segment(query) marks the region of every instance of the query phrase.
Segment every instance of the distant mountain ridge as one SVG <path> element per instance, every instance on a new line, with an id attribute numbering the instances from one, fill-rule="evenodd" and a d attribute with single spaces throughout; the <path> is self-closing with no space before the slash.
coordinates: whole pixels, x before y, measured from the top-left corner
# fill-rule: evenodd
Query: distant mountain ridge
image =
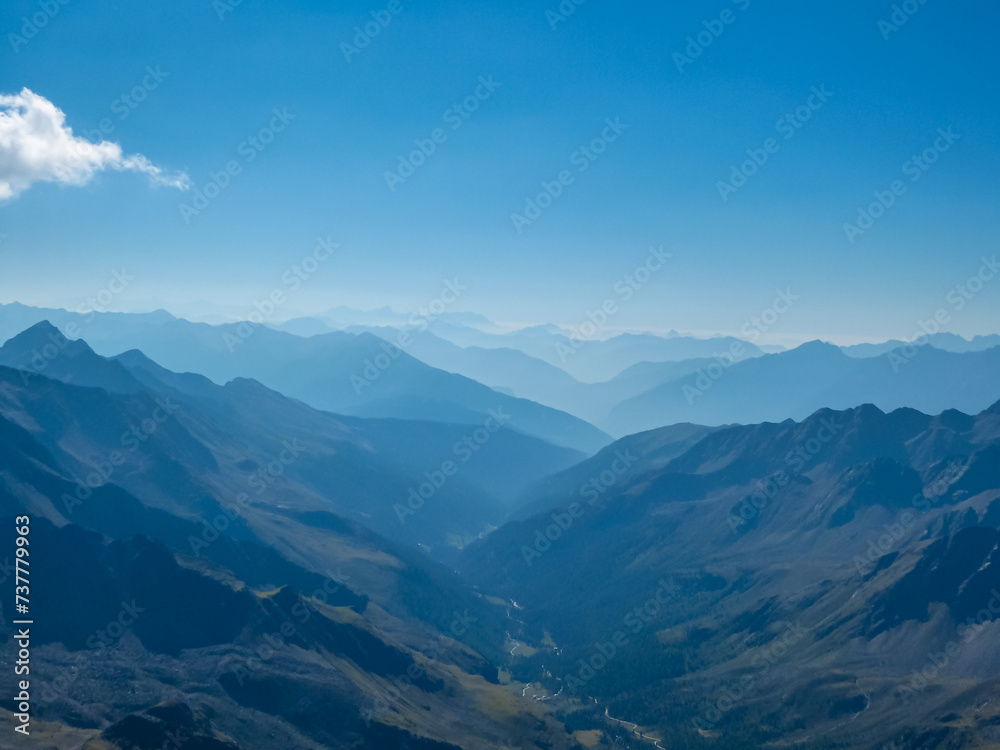
<path id="1" fill-rule="evenodd" d="M 211 326 L 153 314 L 142 316 L 114 315 L 83 315 L 56 311 L 51 322 L 65 332 L 86 337 L 96 350 L 111 356 L 137 348 L 173 371 L 200 373 L 221 384 L 237 377 L 252 377 L 273 388 L 320 408 L 347 415 L 417 419 L 477 426 L 487 420 L 491 409 L 504 409 L 511 417 L 508 427 L 572 449 L 593 453 L 612 439 L 591 424 L 555 409 L 499 393 L 473 380 L 429 367 L 397 347 L 393 349 L 374 336 L 333 332 L 305 339 L 262 326 L 239 325 Z M 30 308 L 15 307 L 15 320 L 35 317 Z M 0 331 L 4 326 L 9 306 L 0 307 Z"/>
<path id="2" fill-rule="evenodd" d="M 828 735 L 844 748 L 988 746 L 1000 721 L 993 698 L 1000 684 L 1000 397 L 995 376 L 1000 348 L 954 354 L 929 346 L 861 359 L 823 342 L 727 364 L 714 357 L 633 364 L 606 382 L 587 384 L 517 349 L 463 348 L 427 334 L 394 358 L 382 331 L 329 331 L 305 338 L 263 327 L 209 326 L 161 316 L 64 316 L 84 337 L 70 341 L 45 320 L 20 330 L 0 348 L 0 516 L 32 515 L 34 543 L 47 550 L 37 569 L 46 631 L 37 638 L 38 678 L 50 691 L 38 706 L 49 746 L 157 748 L 178 731 L 215 750 L 347 747 L 575 750 L 606 740 L 687 747 L 732 750 L 786 743 L 825 749 Z M 582 452 L 505 425 L 508 416 L 559 439 L 589 439 L 579 420 L 419 361 L 418 355 L 489 377 L 506 367 L 526 372 L 518 388 L 536 388 L 645 429 Z M 376 369 L 361 401 L 351 401 L 359 365 Z M 176 369 L 125 343 L 135 338 L 175 359 Z M 8 626 L 0 629 L 0 655 L 9 659 L 16 646 Z M 323 412 L 308 403 L 327 400 L 364 414 Z M 101 356 L 87 344 L 90 333 L 115 356 Z M 543 341 L 554 332 L 541 326 L 523 335 Z M 288 396 L 247 373 L 281 383 Z"/>
<path id="3" fill-rule="evenodd" d="M 229 453 L 244 445 L 244 477 L 264 480 L 267 485 L 292 483 L 286 506 L 299 512 L 326 511 L 348 516 L 397 539 L 435 547 L 475 536 L 502 519 L 524 486 L 559 466 L 568 467 L 585 455 L 504 428 L 490 434 L 483 447 L 470 438 L 471 447 L 464 442 L 473 432 L 468 427 L 432 422 L 383 421 L 339 416 L 318 411 L 243 377 L 220 386 L 200 375 L 172 373 L 135 349 L 110 360 L 95 354 L 83 340 L 71 341 L 38 372 L 33 369 L 33 353 L 59 335 L 55 328 L 43 321 L 0 347 L 0 365 L 16 368 L 17 378 L 28 390 L 51 379 L 107 392 L 106 398 L 129 397 L 133 426 L 154 417 L 151 436 L 172 441 L 172 454 L 186 456 L 185 471 L 177 471 L 170 482 L 175 492 L 166 494 L 160 481 L 173 470 L 156 454 L 135 465 L 142 451 L 126 450 L 123 467 L 115 472 L 127 488 L 161 502 L 161 507 L 172 512 L 196 510 L 208 486 L 238 494 L 233 478 L 219 476 L 217 449 Z M 117 431 L 110 429 L 107 419 L 91 423 L 77 401 L 62 401 L 65 417 L 75 416 L 76 431 L 67 444 L 100 442 L 103 454 L 110 454 L 130 425 L 124 420 Z M 264 467 L 292 440 L 300 452 L 277 477 L 269 476 Z M 411 514 L 411 490 L 422 490 L 433 477 L 433 500 L 418 514 Z M 51 415 L 36 411 L 35 401 L 18 400 L 19 408 L 34 416 L 27 423 L 48 424 Z M 88 455 L 74 449 L 66 460 L 83 474 Z M 448 460 L 456 467 L 456 475 L 441 482 L 439 475 Z M 47 440 L 59 441 L 65 427 L 53 422 Z M 148 468 L 159 466 L 144 483 L 137 468 Z M 171 406 L 167 413 L 154 402 L 163 396 Z M 506 469 L 511 462 L 521 466 L 517 475 Z"/>
<path id="4" fill-rule="evenodd" d="M 347 415 L 441 421 L 476 426 L 488 418 L 490 409 L 500 406 L 513 416 L 509 427 L 588 454 L 601 449 L 610 439 L 675 423 L 717 425 L 803 417 L 821 407 L 845 408 L 869 401 L 887 410 L 907 406 L 934 413 L 950 408 L 976 412 L 1000 396 L 991 376 L 1000 347 L 990 346 L 996 337 L 978 337 L 971 342 L 951 334 L 939 334 L 920 347 L 889 348 L 895 343 L 840 348 L 817 341 L 766 356 L 758 347 L 730 338 L 694 339 L 673 332 L 666 336 L 628 334 L 603 341 L 589 341 L 576 348 L 558 326 L 538 326 L 507 334 L 490 333 L 444 318 L 405 333 L 396 327 L 354 325 L 336 332 L 318 318 L 295 321 L 299 335 L 246 324 L 216 326 L 188 323 L 161 311 L 144 315 L 49 312 L 64 330 L 73 326 L 106 355 L 139 347 L 174 370 L 199 372 L 221 383 L 237 377 L 251 377 L 314 406 Z M 47 312 L 19 305 L 0 306 L 0 334 L 15 321 L 21 324 Z M 603 382 L 583 383 L 565 369 L 573 361 L 614 374 Z M 738 344 L 743 347 L 740 362 L 726 352 Z M 559 347 L 570 347 L 563 363 Z"/>
<path id="5" fill-rule="evenodd" d="M 870 402 L 887 411 L 908 406 L 931 414 L 953 409 L 976 413 L 1000 399 L 1000 383 L 994 375 L 1000 368 L 1000 347 L 961 354 L 947 352 L 931 347 L 919 347 L 911 355 L 893 350 L 892 357 L 853 358 L 837 347 L 816 341 L 792 350 L 726 366 L 716 363 L 619 403 L 601 425 L 613 434 L 682 422 L 715 425 L 736 422 L 746 424 L 790 418 L 801 419 L 821 408 L 843 409 Z"/>
<path id="6" fill-rule="evenodd" d="M 991 707 L 1000 660 L 1000 401 L 975 416 L 949 410 L 935 416 L 904 408 L 887 413 L 869 404 L 846 410 L 822 409 L 800 421 L 686 429 L 691 444 L 673 426 L 622 439 L 583 463 L 537 484 L 535 514 L 510 522 L 462 552 L 463 569 L 486 590 L 516 598 L 523 627 L 520 637 L 538 651 L 518 666 L 521 679 L 540 679 L 551 694 L 561 689 L 642 725 L 666 747 L 696 747 L 707 738 L 725 750 L 788 742 L 803 743 L 836 732 L 836 747 L 986 747 L 1000 720 L 1000 710 Z M 649 627 L 622 628 L 665 584 L 674 592 L 666 610 L 652 607 Z M 628 635 L 612 642 L 617 627 Z"/>
<path id="7" fill-rule="evenodd" d="M 214 420 L 247 400 L 244 393 L 228 404 L 220 386 L 211 386 L 217 406 L 195 399 L 179 402 L 177 412 L 148 437 L 157 444 L 122 462 L 112 458 L 121 426 L 141 420 L 153 403 L 146 391 L 130 395 L 33 376 L 23 385 L 20 372 L 0 367 L 0 515 L 12 526 L 15 516 L 30 515 L 32 614 L 46 625 L 32 631 L 32 737 L 53 747 L 160 748 L 173 736 L 188 746 L 217 750 L 343 747 L 440 750 L 461 746 L 502 750 L 503 737 L 533 750 L 578 748 L 562 726 L 528 700 L 511 704 L 488 661 L 466 644 L 503 654 L 503 613 L 474 595 L 453 574 L 332 513 L 292 513 L 275 501 L 292 497 L 275 486 L 264 502 L 245 508 L 215 477 L 231 473 L 242 439 L 265 442 L 270 434 L 255 427 L 209 442 Z M 105 457 L 111 475 L 79 492 L 82 467 L 91 458 Z M 18 647 L 7 624 L 0 628 L 0 651 L 5 659 Z M 168 504 L 144 490 L 155 487 L 176 500 Z M 0 721 L 7 730 L 12 714 L 0 708 Z M 506 703 L 502 714 L 488 707 Z"/>
<path id="8" fill-rule="evenodd" d="M 915 345 L 920 346 L 926 345 L 945 351 L 960 353 L 981 351 L 1000 346 L 1000 334 L 978 335 L 969 340 L 955 334 L 942 332 L 930 335 L 919 341 Z M 914 345 L 910 342 L 898 340 L 891 340 L 880 344 L 860 344 L 841 347 L 844 352 L 850 356 L 859 357 L 872 357 L 884 355 L 894 350 L 907 348 Z"/>

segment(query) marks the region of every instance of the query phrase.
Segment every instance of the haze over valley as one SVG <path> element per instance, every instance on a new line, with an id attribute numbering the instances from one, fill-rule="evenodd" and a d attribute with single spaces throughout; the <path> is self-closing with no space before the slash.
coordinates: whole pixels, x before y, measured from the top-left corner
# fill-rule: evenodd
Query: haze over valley
<path id="1" fill-rule="evenodd" d="M 10 0 L 0 7 L 0 750 L 1000 750 L 1000 127 L 1000 5 L 894 0 L 794 4 L 736 0 L 620 4 L 566 0 L 319 2 Z"/>

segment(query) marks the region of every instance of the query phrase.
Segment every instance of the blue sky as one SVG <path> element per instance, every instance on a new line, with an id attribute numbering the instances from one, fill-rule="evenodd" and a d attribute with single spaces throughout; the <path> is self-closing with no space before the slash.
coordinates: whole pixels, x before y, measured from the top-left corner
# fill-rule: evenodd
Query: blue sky
<path id="1" fill-rule="evenodd" d="M 553 2 L 411 2 L 400 0 L 394 15 L 381 0 L 341 3 L 244 1 L 221 17 L 212 0 L 97 4 L 69 0 L 50 16 L 38 2 L 10 1 L 0 17 L 0 95 L 29 89 L 62 110 L 77 137 L 111 121 L 104 138 L 201 188 L 232 160 L 240 171 L 201 212 L 185 219 L 177 206 L 194 196 L 133 171 L 104 170 L 80 187 L 38 181 L 0 207 L 0 300 L 73 307 L 105 286 L 113 268 L 136 277 L 113 304 L 123 310 L 206 300 L 240 309 L 280 285 L 284 271 L 313 251 L 317 236 L 330 236 L 341 248 L 288 299 L 288 311 L 320 311 L 340 304 L 413 310 L 438 295 L 444 278 L 458 278 L 468 289 L 454 306 L 506 322 L 579 324 L 658 245 L 673 257 L 621 307 L 610 324 L 620 328 L 731 333 L 772 303 L 776 289 L 790 289 L 801 298 L 768 332 L 775 341 L 827 338 L 839 342 L 907 337 L 996 251 L 1000 228 L 997 5 L 926 0 L 898 31 L 880 31 L 878 21 L 892 18 L 893 3 L 853 1 L 812 5 L 754 0 L 630 5 L 587 0 L 552 29 Z M 999 331 L 1000 278 L 987 284 L 947 326 L 966 335 Z M 906 192 L 852 245 L 843 227 L 899 179 Z M 518 232 L 510 217 L 566 169 L 573 180 L 538 218 Z M 438 128 L 441 142 L 405 182 L 390 190 L 385 174 Z M 722 200 L 718 184 L 772 137 L 778 148 L 740 188 Z M 935 144 L 940 127 L 961 136 L 913 183 L 903 164 Z M 777 121 L 808 102 L 814 86 L 832 93 L 787 140 Z M 272 124 L 276 107 L 295 117 L 249 162 L 246 139 Z M 579 149 L 605 134 L 609 117 L 627 126 L 583 172 Z M 375 12 L 392 20 L 347 62 L 343 49 Z M 681 71 L 675 58 L 707 24 L 723 32 Z M 481 76 L 498 83 L 455 130 L 448 109 L 481 91 Z M 121 96 L 145 81 L 149 90 L 123 120 Z M 21 45 L 22 17 L 49 15 L 35 36 Z M 146 68 L 167 74 L 156 83 Z"/>

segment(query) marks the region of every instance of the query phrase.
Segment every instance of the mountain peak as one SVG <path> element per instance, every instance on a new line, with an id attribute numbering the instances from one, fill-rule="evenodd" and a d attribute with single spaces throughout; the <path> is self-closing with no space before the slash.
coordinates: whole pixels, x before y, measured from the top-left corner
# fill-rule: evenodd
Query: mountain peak
<path id="1" fill-rule="evenodd" d="M 838 347 L 830 343 L 819 340 L 813 340 L 772 356 L 779 356 L 787 360 L 832 362 L 846 359 L 847 355 Z"/>
<path id="2" fill-rule="evenodd" d="M 524 336 L 538 336 L 561 335 L 566 335 L 567 332 L 559 326 L 552 324 L 541 324 L 518 329 L 509 335 Z"/>
<path id="3" fill-rule="evenodd" d="M 158 369 L 164 369 L 139 349 L 130 349 L 112 358 L 124 363 L 127 367 L 139 366 L 148 367 L 154 367 Z"/>
<path id="4" fill-rule="evenodd" d="M 828 342 L 816 339 L 804 343 L 789 351 L 798 351 L 811 353 L 816 352 L 835 353 L 841 353 L 840 348 Z"/>
<path id="5" fill-rule="evenodd" d="M 4 362 L 15 367 L 30 366 L 33 359 L 50 360 L 65 352 L 73 357 L 88 352 L 97 356 L 83 339 L 70 340 L 55 326 L 49 320 L 42 320 L 8 340 L 0 349 Z"/>
<path id="6" fill-rule="evenodd" d="M 141 385 L 120 362 L 107 359 L 99 355 L 82 339 L 69 339 L 46 319 L 33 325 L 7 341 L 0 349 L 0 364 L 65 382 L 84 386 L 99 387 L 112 392 L 132 393 L 142 389 Z"/>
<path id="7" fill-rule="evenodd" d="M 864 403 L 853 409 L 852 412 L 859 417 L 866 419 L 877 419 L 886 416 L 886 413 L 875 405 L 871 403 Z"/>

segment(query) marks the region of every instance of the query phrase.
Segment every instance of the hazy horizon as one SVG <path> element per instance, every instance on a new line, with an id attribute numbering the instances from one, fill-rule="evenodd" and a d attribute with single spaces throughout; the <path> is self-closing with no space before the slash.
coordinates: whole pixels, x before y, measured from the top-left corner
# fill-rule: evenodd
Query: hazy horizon
<path id="1" fill-rule="evenodd" d="M 9 7 L 6 63 L 0 71 L 0 120 L 7 159 L 0 167 L 0 299 L 76 308 L 121 268 L 136 278 L 111 309 L 183 308 L 206 299 L 239 310 L 282 284 L 282 274 L 314 252 L 318 237 L 339 247 L 285 304 L 307 314 L 333 307 L 415 309 L 437 295 L 443 278 L 459 279 L 469 289 L 454 307 L 518 325 L 578 325 L 642 264 L 653 246 L 672 256 L 616 313 L 611 325 L 619 329 L 733 333 L 771 304 L 776 289 L 789 289 L 802 299 L 767 332 L 774 342 L 826 339 L 845 343 L 907 338 L 993 255 L 1000 219 L 998 104 L 983 88 L 998 60 L 990 35 L 1000 10 L 983 5 L 975 18 L 923 3 L 906 23 L 889 29 L 892 6 L 796 7 L 794 14 L 750 0 L 620 10 L 598 3 L 571 4 L 572 13 L 523 0 L 498 7 L 432 6 L 300 3 L 281 9 L 250 3 L 183 2 L 110 9 L 67 4 L 35 31 L 25 25 L 36 5 L 20 0 Z M 967 337 L 998 332 L 1000 298 L 989 284 L 950 317 L 945 329 Z M 45 160 L 33 157 L 32 142 L 50 149 Z M 380 27 L 372 37 L 358 36 L 367 23 Z M 93 45 L 97 33 L 113 42 Z"/>
<path id="2" fill-rule="evenodd" d="M 924 332 L 918 327 L 907 336 L 895 337 L 854 337 L 842 334 L 814 335 L 792 332 L 773 333 L 754 328 L 755 335 L 747 336 L 745 331 L 680 330 L 672 327 L 626 327 L 604 326 L 591 335 L 588 328 L 581 337 L 585 340 L 603 340 L 626 334 L 649 334 L 663 337 L 676 336 L 706 339 L 734 337 L 765 347 L 791 349 L 812 341 L 821 341 L 844 347 L 862 344 L 880 344 L 892 341 L 910 342 L 922 338 Z M 248 321 L 255 310 L 252 303 L 248 311 L 245 305 L 226 305 L 201 301 L 172 303 L 159 301 L 145 305 L 112 304 L 106 308 L 97 309 L 88 305 L 30 304 L 19 299 L 0 300 L 0 305 L 19 304 L 41 309 L 58 309 L 70 312 L 96 312 L 144 314 L 164 311 L 179 319 L 216 325 Z M 387 326 L 405 329 L 409 328 L 405 320 L 414 310 L 395 309 L 388 305 L 362 309 L 338 304 L 338 306 L 305 310 L 279 306 L 263 324 L 279 328 L 290 321 L 309 318 L 323 322 L 332 330 L 343 330 L 352 326 Z M 503 335 L 537 327 L 554 326 L 566 335 L 579 334 L 582 325 L 590 320 L 586 317 L 575 322 L 491 320 L 477 310 L 448 309 L 440 319 L 451 320 L 452 314 L 478 317 L 490 325 L 477 325 L 472 321 L 460 324 L 479 330 Z M 361 321 L 339 324 L 328 316 L 337 307 L 362 315 Z M 944 327 L 939 333 L 955 335 L 966 341 L 973 341 L 976 337 L 998 335 L 1000 329 L 970 334 L 963 334 Z M 376 316 L 387 312 L 401 319 L 397 322 L 379 320 Z"/>
<path id="3" fill-rule="evenodd" d="M 292 0 L 175 0 L 132 3 L 8 0 L 0 11 L 0 519 L 0 613 L 0 748 L 69 750 L 447 750 L 919 750 L 1000 747 L 1000 96 L 1000 3 L 896 0 L 805 3 L 726 0 L 616 4 L 597 0 Z"/>

